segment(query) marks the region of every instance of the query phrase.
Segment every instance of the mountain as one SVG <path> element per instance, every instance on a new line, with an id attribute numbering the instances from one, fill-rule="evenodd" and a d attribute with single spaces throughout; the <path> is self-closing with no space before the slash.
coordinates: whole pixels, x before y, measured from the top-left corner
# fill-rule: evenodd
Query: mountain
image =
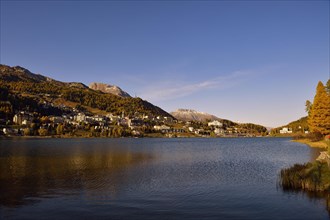
<path id="1" fill-rule="evenodd" d="M 43 76 L 39 74 L 34 74 L 32 73 L 28 70 L 24 68 L 19 66 L 11 67 L 4 65 L 0 65 L 0 71 L 1 75 L 0 76 L 0 80 L 2 80 L 10 82 L 15 82 L 24 81 L 35 82 L 50 81 L 54 81 L 53 79 Z"/>
<path id="2" fill-rule="evenodd" d="M 216 120 L 220 121 L 223 125 L 223 128 L 231 128 L 235 127 L 236 130 L 241 133 L 253 133 L 258 134 L 265 133 L 268 131 L 267 130 L 264 126 L 256 124 L 250 123 L 236 123 L 232 121 L 225 119 L 217 118 L 219 117 L 210 114 L 189 109 L 179 109 L 175 111 L 170 113 L 171 115 L 177 119 L 182 121 L 201 122 L 205 122 L 209 121 Z"/>
<path id="3" fill-rule="evenodd" d="M 131 97 L 128 93 L 124 91 L 119 87 L 115 85 L 110 85 L 102 83 L 98 83 L 94 82 L 89 85 L 89 87 L 90 89 L 102 91 L 102 92 L 107 93 L 113 94 L 122 97 Z"/>
<path id="4" fill-rule="evenodd" d="M 204 122 L 210 120 L 221 120 L 221 119 L 215 116 L 210 114 L 189 109 L 179 109 L 175 111 L 170 113 L 171 115 L 179 120 L 184 121 L 193 121 Z"/>
<path id="5" fill-rule="evenodd" d="M 89 109 L 98 110 L 103 113 L 108 112 L 118 115 L 125 113 L 125 115 L 129 115 L 142 114 L 152 116 L 163 116 L 172 117 L 171 115 L 160 108 L 140 98 L 123 97 L 116 95 L 93 90 L 81 83 L 77 82 L 61 82 L 39 74 L 35 74 L 24 68 L 19 66 L 12 67 L 4 65 L 0 65 L 0 102 L 8 106 L 6 112 L 11 111 L 12 113 L 19 110 L 26 110 L 33 111 L 44 114 L 61 114 L 64 105 L 72 108 L 77 106 L 84 109 Z"/>

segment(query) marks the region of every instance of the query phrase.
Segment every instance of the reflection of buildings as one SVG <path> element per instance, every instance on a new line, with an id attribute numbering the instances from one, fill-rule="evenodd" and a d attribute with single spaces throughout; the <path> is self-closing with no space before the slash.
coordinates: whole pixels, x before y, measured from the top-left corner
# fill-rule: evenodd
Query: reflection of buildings
<path id="1" fill-rule="evenodd" d="M 125 174 L 132 165 L 137 164 L 150 159 L 151 155 L 140 153 L 136 153 L 128 151 L 114 151 L 108 148 L 107 150 L 97 148 L 91 149 L 77 147 L 70 151 L 71 147 L 68 151 L 60 151 L 55 154 L 51 151 L 47 151 L 44 147 L 38 148 L 31 148 L 27 147 L 17 148 L 12 148 L 8 156 L 0 160 L 0 205 L 11 207 L 19 205 L 24 205 L 30 201 L 23 199 L 27 197 L 38 198 L 45 195 L 49 192 L 61 193 L 66 190 L 78 193 L 84 192 L 88 200 L 94 201 L 107 200 L 114 197 L 118 190 L 125 180 Z"/>

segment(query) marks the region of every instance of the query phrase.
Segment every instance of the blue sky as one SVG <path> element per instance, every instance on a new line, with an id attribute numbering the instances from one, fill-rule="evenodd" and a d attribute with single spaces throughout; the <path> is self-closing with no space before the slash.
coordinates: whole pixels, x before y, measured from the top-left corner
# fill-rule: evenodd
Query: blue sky
<path id="1" fill-rule="evenodd" d="M 304 108 L 305 100 L 313 98 L 318 80 L 325 82 L 329 77 L 329 1 L 161 1 L 17 1 L 1 0 L 1 16 L 0 63 L 12 66 L 20 65 L 36 73 L 40 73 L 61 81 L 78 81 L 87 84 L 94 82 L 101 82 L 118 85 L 133 96 L 138 96 L 151 102 L 167 111 L 172 111 L 178 108 L 189 108 L 205 112 L 236 121 L 257 123 L 267 126 L 280 126 L 305 115 Z"/>

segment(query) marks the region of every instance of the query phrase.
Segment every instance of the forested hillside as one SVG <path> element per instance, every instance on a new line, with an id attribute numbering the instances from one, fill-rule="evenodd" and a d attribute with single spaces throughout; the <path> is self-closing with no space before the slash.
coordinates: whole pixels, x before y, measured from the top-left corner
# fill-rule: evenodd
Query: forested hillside
<path id="1" fill-rule="evenodd" d="M 34 74 L 27 70 L 21 67 L 11 67 L 4 65 L 0 65 L 0 87 L 1 99 L 0 114 L 7 114 L 16 110 L 21 110 L 28 107 L 31 110 L 41 111 L 41 105 L 50 102 L 50 106 L 54 107 L 53 103 L 60 99 L 66 101 L 73 102 L 80 106 L 91 107 L 115 114 L 120 114 L 123 112 L 127 115 L 132 115 L 137 113 L 142 114 L 156 116 L 163 116 L 172 117 L 172 116 L 160 108 L 150 103 L 139 98 L 122 97 L 111 94 L 108 94 L 90 89 L 81 83 L 66 83 L 54 80 L 38 74 Z M 11 109 L 7 108 L 11 105 Z M 56 112 L 56 108 L 52 109 Z"/>

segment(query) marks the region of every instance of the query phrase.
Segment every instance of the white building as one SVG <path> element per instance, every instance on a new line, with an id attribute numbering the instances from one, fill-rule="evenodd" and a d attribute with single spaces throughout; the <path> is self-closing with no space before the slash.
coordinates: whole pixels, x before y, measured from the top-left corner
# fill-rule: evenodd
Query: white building
<path id="1" fill-rule="evenodd" d="M 33 122 L 30 120 L 24 119 L 21 124 L 24 125 L 28 126 Z"/>
<path id="2" fill-rule="evenodd" d="M 93 119 L 91 120 L 98 122 L 104 122 L 105 121 L 105 117 L 97 115 L 94 116 L 90 118 Z"/>
<path id="3" fill-rule="evenodd" d="M 292 129 L 290 128 L 284 127 L 280 130 L 280 134 L 288 134 L 292 133 Z"/>
<path id="4" fill-rule="evenodd" d="M 34 118 L 32 113 L 22 111 L 17 114 L 15 114 L 13 118 L 13 122 L 16 124 L 21 125 L 24 123 L 24 125 L 28 125 L 32 123 L 32 121 Z"/>
<path id="5" fill-rule="evenodd" d="M 156 125 L 155 124 L 154 129 L 159 131 L 166 132 L 170 131 L 171 128 L 165 125 L 161 125 L 161 126 Z"/>
<path id="6" fill-rule="evenodd" d="M 221 127 L 224 125 L 220 122 L 216 120 L 213 121 L 208 123 L 208 126 Z"/>
<path id="7" fill-rule="evenodd" d="M 74 116 L 74 120 L 78 122 L 81 122 L 86 121 L 86 115 L 83 113 L 78 113 L 78 114 Z"/>
<path id="8" fill-rule="evenodd" d="M 217 135 L 225 133 L 224 132 L 224 130 L 219 128 L 215 128 L 214 131 L 214 133 Z"/>

